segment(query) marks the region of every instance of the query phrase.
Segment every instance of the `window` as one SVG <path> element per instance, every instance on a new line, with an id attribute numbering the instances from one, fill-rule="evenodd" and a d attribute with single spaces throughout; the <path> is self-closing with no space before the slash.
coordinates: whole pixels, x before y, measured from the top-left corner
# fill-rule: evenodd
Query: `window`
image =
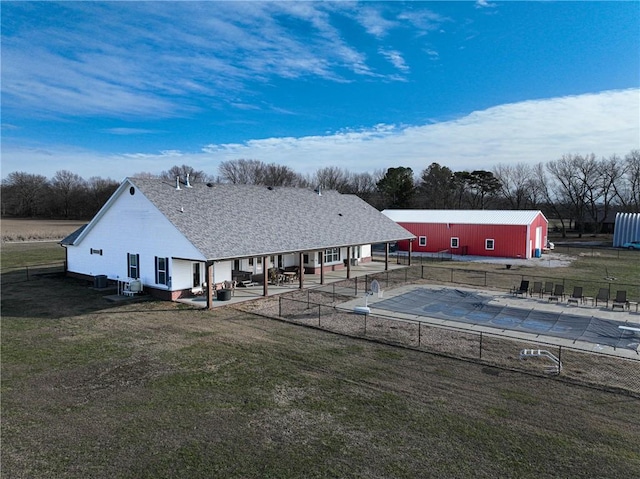
<path id="1" fill-rule="evenodd" d="M 136 279 L 140 279 L 139 258 L 139 254 L 135 254 L 127 253 L 127 273 L 129 278 Z"/>
<path id="2" fill-rule="evenodd" d="M 249 258 L 249 266 L 254 266 L 254 258 L 252 257 L 253 258 Z"/>
<path id="3" fill-rule="evenodd" d="M 451 237 L 451 248 L 459 248 L 459 238 L 455 237 Z"/>
<path id="4" fill-rule="evenodd" d="M 426 246 L 427 242 L 427 240 L 426 236 L 419 236 L 419 246 Z"/>
<path id="5" fill-rule="evenodd" d="M 200 263 L 193 263 L 193 281 L 192 285 L 195 289 L 195 287 L 199 287 L 202 285 L 201 278 L 201 268 Z"/>
<path id="6" fill-rule="evenodd" d="M 339 262 L 340 260 L 340 248 L 331 248 L 326 250 L 325 249 L 324 258 L 326 263 Z"/>
<path id="7" fill-rule="evenodd" d="M 156 284 L 168 285 L 169 281 L 168 268 L 169 263 L 168 258 L 160 257 L 155 257 L 155 270 Z"/>
<path id="8" fill-rule="evenodd" d="M 494 250 L 494 239 L 486 239 L 485 242 L 485 249 L 488 250 Z"/>

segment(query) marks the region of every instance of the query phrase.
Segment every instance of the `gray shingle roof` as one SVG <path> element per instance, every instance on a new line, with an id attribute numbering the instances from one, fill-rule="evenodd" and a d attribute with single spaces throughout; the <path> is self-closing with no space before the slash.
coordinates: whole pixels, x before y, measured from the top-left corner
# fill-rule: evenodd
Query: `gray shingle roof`
<path id="1" fill-rule="evenodd" d="M 84 224 L 77 229 L 69 235 L 60 241 L 61 246 L 62 245 L 72 245 L 75 241 L 85 229 L 88 225 L 89 224 Z"/>
<path id="2" fill-rule="evenodd" d="M 174 182 L 152 179 L 133 179 L 128 180 L 168 218 L 185 237 L 209 259 L 217 259 L 278 254 L 291 252 L 321 250 L 326 248 L 398 241 L 404 239 L 415 238 L 412 234 L 355 195 L 345 195 L 332 191 L 324 191 L 319 195 L 310 189 L 243 185 L 195 183 L 190 189 L 183 185 L 177 190 Z"/>

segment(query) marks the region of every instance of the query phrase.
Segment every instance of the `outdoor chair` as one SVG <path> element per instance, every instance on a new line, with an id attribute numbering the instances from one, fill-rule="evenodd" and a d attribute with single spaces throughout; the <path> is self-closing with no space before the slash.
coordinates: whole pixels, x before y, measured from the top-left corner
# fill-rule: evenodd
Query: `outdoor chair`
<path id="1" fill-rule="evenodd" d="M 597 308 L 598 302 L 599 301 L 603 301 L 606 303 L 606 307 L 608 307 L 609 295 L 609 289 L 607 288 L 600 288 L 598 293 L 595 299 L 595 304 Z"/>
<path id="2" fill-rule="evenodd" d="M 546 282 L 545 283 L 544 288 L 541 294 L 541 295 L 543 298 L 545 294 L 552 295 L 553 293 L 553 282 L 549 281 L 548 281 Z"/>
<path id="3" fill-rule="evenodd" d="M 615 310 L 616 307 L 619 307 L 624 310 L 627 308 L 627 297 L 626 299 L 627 294 L 626 290 L 618 290 L 616 294 L 616 298 L 612 301 L 612 310 Z"/>
<path id="4" fill-rule="evenodd" d="M 525 295 L 528 293 L 529 287 L 529 281 L 527 280 L 522 280 L 520 285 L 519 288 L 515 288 L 515 286 L 512 290 L 512 294 L 517 295 Z"/>
<path id="5" fill-rule="evenodd" d="M 572 303 L 579 304 L 580 302 L 584 302 L 583 289 L 583 287 L 578 286 L 574 286 L 574 288 L 572 293 L 567 299 L 568 304 Z"/>
<path id="6" fill-rule="evenodd" d="M 564 300 L 564 285 L 560 284 L 556 284 L 554 288 L 553 294 L 547 299 L 550 301 L 554 301 L 558 302 L 560 299 Z"/>
<path id="7" fill-rule="evenodd" d="M 534 284 L 533 288 L 532 288 L 529 293 L 531 297 L 534 294 L 538 294 L 538 296 L 541 296 L 542 294 L 543 289 L 542 288 L 542 282 L 534 282 Z"/>

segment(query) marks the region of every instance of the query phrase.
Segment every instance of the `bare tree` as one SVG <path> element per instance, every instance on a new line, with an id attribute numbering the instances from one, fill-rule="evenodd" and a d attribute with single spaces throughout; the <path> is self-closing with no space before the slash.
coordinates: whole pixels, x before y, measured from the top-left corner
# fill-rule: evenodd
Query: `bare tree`
<path id="1" fill-rule="evenodd" d="M 348 191 L 350 183 L 350 175 L 347 170 L 337 167 L 332 166 L 318 169 L 313 176 L 313 183 L 325 189 L 334 190 L 341 192 L 345 192 Z"/>
<path id="2" fill-rule="evenodd" d="M 84 179 L 78 175 L 67 170 L 58 170 L 50 182 L 53 198 L 52 206 L 54 215 L 66 218 L 79 216 L 81 208 L 79 201 L 84 192 L 86 187 L 86 183 Z"/>
<path id="3" fill-rule="evenodd" d="M 222 161 L 219 166 L 219 174 L 223 181 L 234 184 L 262 184 L 264 175 L 265 164 L 258 160 L 237 159 L 239 160 Z"/>
<path id="4" fill-rule="evenodd" d="M 633 150 L 625 156 L 625 162 L 624 187 L 620 188 L 617 188 L 618 195 L 623 206 L 630 212 L 640 212 L 640 150 Z"/>
<path id="5" fill-rule="evenodd" d="M 91 217 L 96 214 L 99 210 L 116 190 L 118 187 L 119 183 L 109 178 L 105 179 L 98 177 L 92 177 L 87 180 L 86 185 L 87 202 L 86 203 L 86 212 L 83 216 Z"/>
<path id="6" fill-rule="evenodd" d="M 264 166 L 261 184 L 269 186 L 304 186 L 304 179 L 298 174 L 290 168 L 285 166 L 272 163 Z"/>
<path id="7" fill-rule="evenodd" d="M 161 178 L 161 175 L 150 172 L 139 172 L 137 173 L 136 173 L 131 176 L 132 178 L 149 179 L 156 179 Z"/>
<path id="8" fill-rule="evenodd" d="M 207 176 L 204 172 L 200 170 L 196 170 L 192 167 L 184 164 L 180 166 L 176 165 L 172 167 L 167 171 L 163 171 L 160 175 L 161 178 L 168 180 L 175 180 L 176 178 L 180 178 L 182 182 L 186 181 L 187 175 L 189 175 L 189 182 L 191 183 L 204 182 L 208 180 Z"/>
<path id="9" fill-rule="evenodd" d="M 21 217 L 33 217 L 43 214 L 47 205 L 47 195 L 49 187 L 48 179 L 42 175 L 31 174 L 24 172 L 11 172 L 2 183 L 2 214 L 10 214 Z"/>
<path id="10" fill-rule="evenodd" d="M 566 154 L 561 159 L 548 162 L 547 169 L 554 179 L 557 189 L 556 194 L 571 206 L 572 219 L 576 221 L 579 237 L 584 233 L 584 226 L 587 215 L 592 213 L 588 208 L 590 203 L 597 202 L 599 196 L 595 186 L 598 173 L 598 167 L 594 153 L 586 156 Z"/>
<path id="11" fill-rule="evenodd" d="M 500 188 L 499 192 L 502 197 L 512 209 L 525 209 L 536 206 L 536 191 L 534 177 L 531 166 L 522 163 L 513 166 L 498 164 L 493 171 L 496 178 L 500 183 Z"/>

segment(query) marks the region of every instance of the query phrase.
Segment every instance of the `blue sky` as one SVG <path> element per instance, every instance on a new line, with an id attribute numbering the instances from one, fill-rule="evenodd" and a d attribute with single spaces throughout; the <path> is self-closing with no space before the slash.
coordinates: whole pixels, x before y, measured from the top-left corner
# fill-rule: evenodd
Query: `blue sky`
<path id="1" fill-rule="evenodd" d="M 119 179 L 141 172 L 158 173 L 176 164 L 187 164 L 216 176 L 219 162 L 243 158 L 286 165 L 305 175 L 325 166 L 339 166 L 358 173 L 398 166 L 412 167 L 416 175 L 434 161 L 457 170 L 490 169 L 499 164 L 548 162 L 568 153 L 623 156 L 640 145 L 640 3 L 634 2 L 287 2 L 2 2 L 2 178 L 14 170 L 53 176 L 57 170 L 68 169 L 86 178 L 97 176 Z"/>

